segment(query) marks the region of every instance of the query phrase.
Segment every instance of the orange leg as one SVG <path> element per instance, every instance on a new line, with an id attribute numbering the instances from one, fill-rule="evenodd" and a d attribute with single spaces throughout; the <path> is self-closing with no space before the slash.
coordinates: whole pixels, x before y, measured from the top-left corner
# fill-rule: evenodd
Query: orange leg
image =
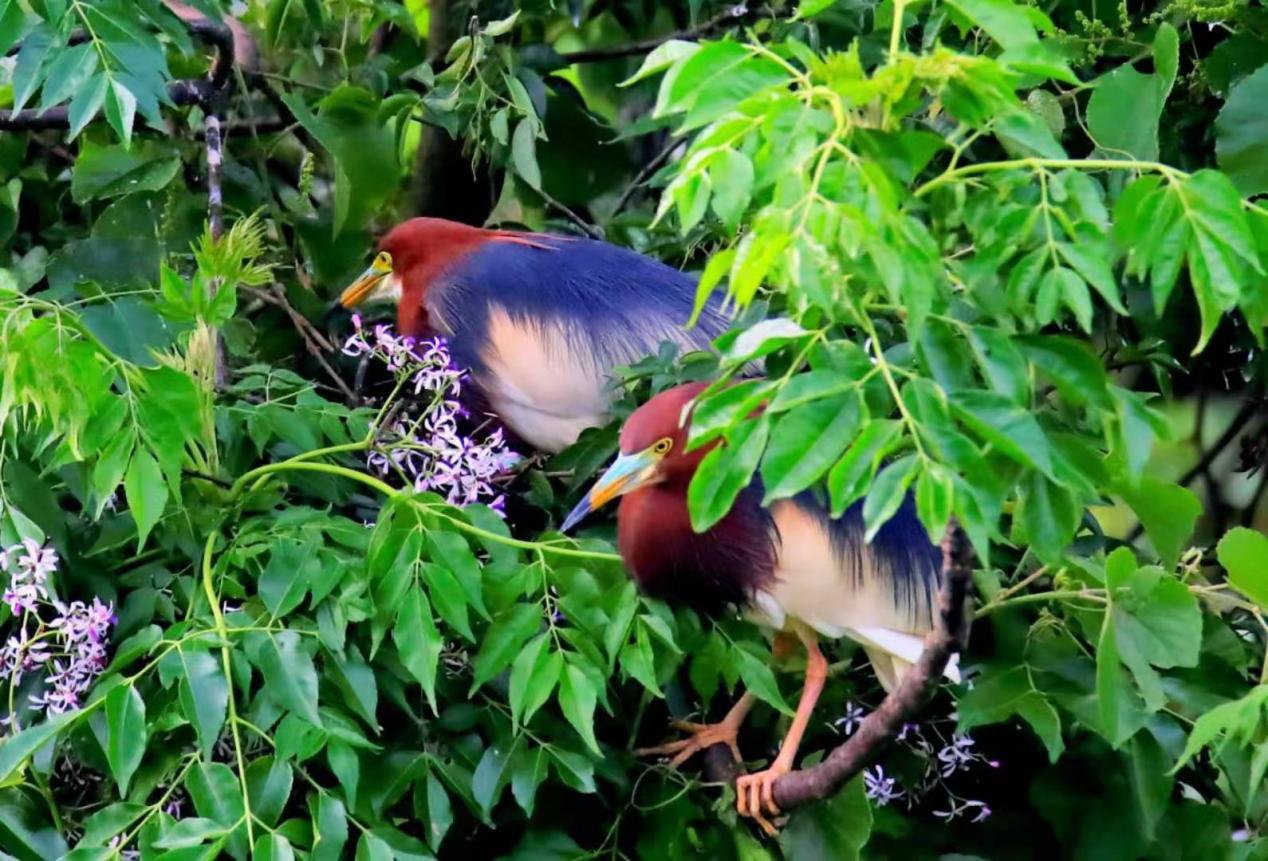
<path id="1" fill-rule="evenodd" d="M 673 741 L 653 747 L 634 750 L 635 755 L 673 755 L 669 767 L 677 768 L 698 752 L 718 743 L 728 744 L 737 763 L 743 760 L 737 744 L 738 731 L 756 700 L 751 693 L 745 692 L 719 723 L 703 724 L 684 721 L 673 721 L 672 726 L 689 734 L 688 738 Z M 778 632 L 772 646 L 772 653 L 777 660 L 786 657 L 796 645 L 795 638 L 783 632 Z"/>
<path id="2" fill-rule="evenodd" d="M 740 777 L 737 781 L 737 810 L 741 815 L 755 818 L 769 834 L 774 830 L 765 820 L 762 808 L 773 815 L 780 812 L 773 799 L 773 787 L 777 778 L 791 771 L 796 754 L 814 708 L 825 684 L 827 673 L 827 661 L 819 650 L 815 633 L 798 624 L 794 630 L 807 649 L 807 663 L 802 694 L 791 726 L 774 761 L 768 769 Z"/>

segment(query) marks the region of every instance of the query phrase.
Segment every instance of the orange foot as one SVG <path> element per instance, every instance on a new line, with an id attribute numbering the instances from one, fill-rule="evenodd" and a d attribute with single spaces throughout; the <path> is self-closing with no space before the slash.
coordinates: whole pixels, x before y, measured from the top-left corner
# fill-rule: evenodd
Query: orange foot
<path id="1" fill-rule="evenodd" d="M 740 815 L 753 818 L 766 833 L 773 836 L 777 830 L 766 817 L 763 808 L 772 815 L 778 815 L 781 811 L 775 803 L 773 797 L 774 784 L 777 779 L 790 771 L 790 767 L 777 761 L 768 769 L 739 777 L 736 782 L 737 802 L 737 810 Z"/>
<path id="2" fill-rule="evenodd" d="M 654 747 L 638 749 L 634 753 L 641 756 L 650 755 L 674 755 L 669 764 L 671 768 L 677 768 L 696 753 L 716 744 L 726 744 L 730 749 L 736 762 L 742 761 L 737 742 L 738 722 L 724 721 L 712 724 L 702 724 L 676 720 L 671 722 L 672 726 L 690 734 L 688 738 L 670 742 Z"/>

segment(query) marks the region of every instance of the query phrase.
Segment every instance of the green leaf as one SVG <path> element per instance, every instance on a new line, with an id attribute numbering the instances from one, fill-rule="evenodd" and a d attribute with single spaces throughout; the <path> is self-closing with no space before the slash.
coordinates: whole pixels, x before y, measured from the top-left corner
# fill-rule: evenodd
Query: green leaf
<path id="1" fill-rule="evenodd" d="M 996 329 L 976 325 L 968 331 L 968 339 L 975 357 L 991 387 L 996 391 L 1023 405 L 1029 403 L 1030 385 L 1028 370 L 1015 342 L 1016 338 Z M 932 332 L 936 329 L 930 324 L 927 331 Z"/>
<path id="2" fill-rule="evenodd" d="M 228 830 L 226 826 L 212 819 L 200 817 L 185 817 L 173 824 L 153 845 L 158 848 L 169 849 L 179 849 L 203 845 L 210 838 L 223 836 Z"/>
<path id="3" fill-rule="evenodd" d="M 57 105 L 83 89 L 97 68 L 98 56 L 92 45 L 87 42 L 58 51 L 48 67 L 41 97 L 41 110 Z"/>
<path id="4" fill-rule="evenodd" d="M 712 208 L 725 225 L 733 229 L 739 222 L 751 199 L 754 180 L 754 170 L 752 162 L 744 153 L 731 148 L 723 148 L 709 162 L 709 176 L 712 186 Z"/>
<path id="5" fill-rule="evenodd" d="M 180 167 L 180 157 L 168 147 L 159 143 L 149 142 L 133 150 L 118 146 L 102 146 L 89 140 L 83 143 L 73 171 L 71 186 L 72 197 L 78 203 L 139 192 L 162 190 L 174 179 Z"/>
<path id="6" fill-rule="evenodd" d="M 666 77 L 662 81 L 663 104 L 658 102 L 657 115 L 683 112 L 687 113 L 681 130 L 701 127 L 723 115 L 736 104 L 761 89 L 787 82 L 788 74 L 779 64 L 750 50 L 746 45 L 727 40 L 705 44 L 684 61 L 674 78 Z"/>
<path id="7" fill-rule="evenodd" d="M 870 544 L 878 531 L 897 512 L 905 497 L 907 489 L 914 477 L 919 462 L 915 454 L 911 454 L 898 459 L 887 465 L 880 471 L 867 494 L 863 508 L 863 517 L 865 529 L 864 541 Z"/>
<path id="8" fill-rule="evenodd" d="M 932 539 L 937 540 L 944 534 L 953 508 L 954 488 L 951 472 L 937 463 L 930 463 L 918 476 L 916 488 L 916 502 L 917 514 Z"/>
<path id="9" fill-rule="evenodd" d="M 0 784 L 7 784 L 19 768 L 38 750 L 51 740 L 55 738 L 60 731 L 81 716 L 78 712 L 67 712 L 24 729 L 0 742 Z"/>
<path id="10" fill-rule="evenodd" d="M 474 669 L 471 693 L 504 670 L 513 661 L 524 645 L 538 630 L 542 623 L 541 610 L 537 604 L 517 603 L 496 617 L 481 639 L 480 646 L 474 660 Z"/>
<path id="11" fill-rule="evenodd" d="M 1104 155 L 1111 158 L 1132 158 L 1151 162 L 1158 158 L 1158 126 L 1164 101 L 1170 88 L 1158 75 L 1140 73 L 1126 63 L 1097 81 L 1087 107 L 1087 122 L 1092 137 Z"/>
<path id="12" fill-rule="evenodd" d="M 600 751 L 594 731 L 593 721 L 596 702 L 596 692 L 593 682 L 576 664 L 569 663 L 560 680 L 558 699 L 563 714 L 581 736 L 589 748 L 597 755 Z"/>
<path id="13" fill-rule="evenodd" d="M 350 745 L 341 740 L 332 738 L 326 746 L 326 754 L 328 764 L 342 786 L 349 805 L 355 810 L 360 786 L 360 761 L 358 753 Z"/>
<path id="14" fill-rule="evenodd" d="M 125 496 L 137 526 L 137 551 L 141 550 L 149 533 L 159 520 L 166 506 L 169 492 L 158 464 L 146 448 L 138 447 L 135 451 L 124 478 Z"/>
<path id="15" fill-rule="evenodd" d="M 1112 609 L 1115 617 L 1117 646 L 1129 668 L 1133 667 L 1131 659 L 1134 655 L 1158 668 L 1192 667 L 1197 665 L 1202 639 L 1202 615 L 1196 597 L 1178 578 L 1151 565 L 1138 570 L 1132 575 L 1129 594 L 1116 598 Z"/>
<path id="16" fill-rule="evenodd" d="M 200 815 L 216 822 L 227 828 L 233 828 L 241 822 L 244 813 L 243 798 L 238 778 L 224 763 L 197 763 L 187 774 L 185 784 L 195 808 Z"/>
<path id="17" fill-rule="evenodd" d="M 950 5 L 980 27 L 1005 49 L 1025 46 L 1038 42 L 1038 35 L 1030 18 L 1023 7 L 1009 0 L 954 0 Z"/>
<path id="18" fill-rule="evenodd" d="M 298 121 L 333 157 L 335 164 L 335 217 L 332 224 L 334 235 L 338 236 L 345 226 L 360 228 L 364 219 L 376 211 L 398 187 L 397 148 L 389 125 L 378 120 L 379 100 L 367 90 L 343 83 L 322 99 L 315 115 L 300 93 L 289 91 L 281 96 Z"/>
<path id="19" fill-rule="evenodd" d="M 470 625 L 466 592 L 453 571 L 441 564 L 426 563 L 422 566 L 423 578 L 429 587 L 428 591 L 437 611 L 443 620 L 469 641 L 474 642 L 476 638 Z"/>
<path id="20" fill-rule="evenodd" d="M 1109 248 L 1099 244 L 1080 244 L 1058 243 L 1057 248 L 1061 255 L 1079 275 L 1095 288 L 1110 306 L 1119 314 L 1126 315 L 1127 311 L 1120 298 L 1118 285 L 1111 268 L 1111 261 L 1104 256 Z"/>
<path id="21" fill-rule="evenodd" d="M 415 584 L 404 596 L 392 632 L 392 636 L 404 666 L 420 684 L 434 713 L 438 713 L 435 691 L 435 683 L 440 653 L 443 648 L 443 640 L 434 622 L 429 603 L 422 590 Z"/>
<path id="22" fill-rule="evenodd" d="M 486 818 L 489 816 L 501 793 L 504 783 L 505 770 L 509 757 L 510 749 L 494 741 L 484 752 L 473 773 L 471 787 L 472 797 L 480 808 Z"/>
<path id="23" fill-rule="evenodd" d="M 513 723 L 517 725 L 521 720 L 526 724 L 546 701 L 558 682 L 563 668 L 563 654 L 548 648 L 548 634 L 541 634 L 529 642 L 514 659 L 509 682 L 509 702 Z"/>
<path id="24" fill-rule="evenodd" d="M 1053 381 L 1064 400 L 1076 405 L 1090 403 L 1100 408 L 1107 408 L 1112 404 L 1109 395 L 1107 374 L 1100 360 L 1084 342 L 1066 336 L 1050 335 L 1017 336 L 1013 340 L 1037 371 Z"/>
<path id="25" fill-rule="evenodd" d="M 426 778 L 425 794 L 427 811 L 427 820 L 426 839 L 433 850 L 438 850 L 453 821 L 453 814 L 449 796 L 434 771 L 429 769 Z"/>
<path id="26" fill-rule="evenodd" d="M 773 383 L 765 380 L 747 380 L 713 391 L 698 399 L 691 411 L 690 436 L 690 448 L 694 448 L 719 436 L 728 431 L 738 422 L 743 420 L 756 410 L 772 389 Z"/>
<path id="27" fill-rule="evenodd" d="M 1268 191 L 1268 116 L 1262 108 L 1268 101 L 1268 64 L 1233 86 L 1215 121 L 1216 155 L 1220 168 L 1232 181 L 1242 195 L 1248 197 Z"/>
<path id="28" fill-rule="evenodd" d="M 118 786 L 121 795 L 126 795 L 128 785 L 145 752 L 147 737 L 147 726 L 145 720 L 145 703 L 133 685 L 122 685 L 112 690 L 106 697 L 104 706 L 107 732 L 104 748 L 109 766 Z"/>
<path id="29" fill-rule="evenodd" d="M 296 608 L 303 599 L 315 577 L 320 574 L 321 565 L 313 543 L 290 539 L 282 539 L 275 544 L 266 567 L 260 576 L 259 585 L 260 596 L 271 613 L 276 617 L 284 616 Z"/>
<path id="30" fill-rule="evenodd" d="M 1107 611 L 1104 615 L 1096 652 L 1096 692 L 1099 715 L 1104 727 L 1106 737 L 1113 741 L 1118 738 L 1120 701 L 1124 684 L 1115 637 L 1115 628 L 1112 611 Z"/>
<path id="31" fill-rule="evenodd" d="M 880 460 L 900 437 L 903 424 L 895 420 L 879 419 L 867 423 L 841 458 L 830 470 L 827 483 L 831 504 L 831 517 L 840 517 L 848 505 L 864 495 L 867 491 Z"/>
<path id="32" fill-rule="evenodd" d="M 327 792 L 309 795 L 310 811 L 315 804 L 316 812 L 312 818 L 314 823 L 314 842 L 311 855 L 312 861 L 338 861 L 342 856 L 342 849 L 348 838 L 348 828 L 346 811 L 342 802 Z"/>
<path id="33" fill-rule="evenodd" d="M 1050 563 L 1059 562 L 1065 549 L 1073 539 L 1082 515 L 1082 505 L 1069 489 L 1037 473 L 1031 473 L 1026 476 L 1023 519 L 1026 534 L 1036 554 L 1043 560 Z"/>
<path id="34" fill-rule="evenodd" d="M 623 87 L 627 87 L 639 81 L 652 76 L 683 60 L 700 50 L 700 43 L 675 39 L 670 39 L 661 43 L 646 55 L 638 70 L 619 85 Z"/>
<path id="35" fill-rule="evenodd" d="M 835 370 L 814 370 L 794 375 L 780 388 L 766 411 L 775 414 L 784 412 L 822 398 L 828 398 L 843 394 L 856 386 L 857 382 L 844 377 Z M 696 419 L 693 412 L 693 426 Z"/>
<path id="36" fill-rule="evenodd" d="M 1202 512 L 1202 504 L 1196 494 L 1184 487 L 1146 475 L 1133 485 L 1119 488 L 1119 493 L 1136 514 L 1165 566 L 1174 567 L 1193 532 L 1198 518 Z"/>
<path id="37" fill-rule="evenodd" d="M 253 816 L 267 826 L 272 827 L 279 821 L 291 795 L 294 781 L 294 773 L 290 763 L 270 756 L 264 756 L 251 762 L 246 773 L 249 797 Z"/>
<path id="38" fill-rule="evenodd" d="M 740 676 L 747 690 L 759 699 L 786 714 L 792 714 L 791 710 L 780 692 L 769 660 L 760 658 L 741 646 L 731 650 L 730 655 L 736 662 Z"/>
<path id="39" fill-rule="evenodd" d="M 302 648 L 300 635 L 293 630 L 286 630 L 262 637 L 254 657 L 255 664 L 260 667 L 270 692 L 277 702 L 317 726 L 323 725 L 317 710 L 318 698 L 317 676 L 311 656 Z"/>
<path id="40" fill-rule="evenodd" d="M 862 774 L 856 776 L 844 787 L 821 802 L 801 806 L 794 810 L 786 826 L 780 831 L 778 839 L 785 858 L 792 859 L 832 859 L 836 861 L 857 861 L 871 833 L 873 818 L 870 804 L 865 793 Z"/>
<path id="41" fill-rule="evenodd" d="M 16 44 L 26 26 L 26 15 L 19 0 L 4 0 L 0 5 L 0 52 L 6 53 Z"/>
<path id="42" fill-rule="evenodd" d="M 130 147 L 138 100 L 131 90 L 121 81 L 112 79 L 105 100 L 105 114 L 108 122 L 122 141 L 125 148 Z"/>
<path id="43" fill-rule="evenodd" d="M 826 472 L 854 436 L 860 424 L 860 404 L 856 395 L 837 399 L 820 399 L 795 408 L 777 420 L 762 462 L 762 477 L 766 487 L 763 503 L 792 496 L 810 486 Z"/>
<path id="44" fill-rule="evenodd" d="M 221 661 L 207 651 L 191 651 L 178 646 L 177 651 L 182 672 L 179 694 L 182 711 L 195 729 L 204 759 L 209 759 L 225 721 L 229 694 L 227 682 L 221 668 Z"/>
<path id="45" fill-rule="evenodd" d="M 357 846 L 355 857 L 355 861 L 394 861 L 395 856 L 390 846 L 382 839 L 369 831 L 362 832 L 362 834 Z"/>
<path id="46" fill-rule="evenodd" d="M 1050 445 L 1033 413 L 1015 404 L 1005 397 L 992 392 L 970 390 L 951 394 L 950 402 L 966 425 L 994 447 L 1014 461 L 1039 470 L 1053 479 Z"/>
<path id="47" fill-rule="evenodd" d="M 974 687 L 957 700 L 958 728 L 966 732 L 978 726 L 1001 722 L 1015 715 L 1022 717 L 1044 744 L 1051 762 L 1056 763 L 1064 750 L 1060 717 L 1054 706 L 1032 685 L 1029 668 L 1022 666 L 986 670 L 974 680 Z"/>
<path id="48" fill-rule="evenodd" d="M 540 189 L 542 182 L 541 170 L 538 165 L 536 153 L 536 130 L 537 122 L 535 118 L 524 117 L 516 126 L 512 139 L 512 163 L 517 174 L 534 189 Z"/>
<path id="49" fill-rule="evenodd" d="M 1268 609 L 1268 537 L 1258 531 L 1237 526 L 1222 537 L 1217 548 L 1218 561 L 1228 573 L 1229 582 L 1262 608 Z"/>
<path id="50" fill-rule="evenodd" d="M 118 802 L 109 805 L 92 814 L 84 824 L 84 832 L 76 848 L 105 846 L 109 840 L 127 829 L 147 812 L 147 806 L 137 802 Z"/>
<path id="51" fill-rule="evenodd" d="M 770 422 L 766 415 L 754 420 L 741 423 L 730 435 L 727 441 L 706 454 L 692 479 L 688 489 L 688 504 L 693 528 L 698 532 L 703 531 L 718 522 L 731 508 L 740 491 L 750 482 L 768 438 Z"/>
<path id="52" fill-rule="evenodd" d="M 282 834 L 277 832 L 259 834 L 252 852 L 252 861 L 294 861 L 295 856 L 293 848 L 289 840 Z"/>
<path id="53" fill-rule="evenodd" d="M 1124 753 L 1128 766 L 1127 771 L 1136 808 L 1140 815 L 1144 834 L 1149 839 L 1154 839 L 1157 824 L 1168 808 L 1174 780 L 1169 773 L 1169 758 L 1150 731 L 1141 731 L 1134 735 Z"/>

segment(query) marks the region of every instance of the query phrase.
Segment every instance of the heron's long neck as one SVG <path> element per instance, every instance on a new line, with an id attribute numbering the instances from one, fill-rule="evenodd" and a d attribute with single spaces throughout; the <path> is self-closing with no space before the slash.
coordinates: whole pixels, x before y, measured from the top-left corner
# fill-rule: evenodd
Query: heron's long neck
<path id="1" fill-rule="evenodd" d="M 750 600 L 755 589 L 769 582 L 774 575 L 777 535 L 768 512 L 760 506 L 761 491 L 753 486 L 743 491 L 730 512 L 718 523 L 701 534 L 691 530 L 685 486 L 653 485 L 635 491 L 622 498 L 617 535 L 621 553 L 635 580 L 646 593 L 674 602 L 686 603 L 706 612 L 719 612 L 728 605 L 742 606 Z"/>

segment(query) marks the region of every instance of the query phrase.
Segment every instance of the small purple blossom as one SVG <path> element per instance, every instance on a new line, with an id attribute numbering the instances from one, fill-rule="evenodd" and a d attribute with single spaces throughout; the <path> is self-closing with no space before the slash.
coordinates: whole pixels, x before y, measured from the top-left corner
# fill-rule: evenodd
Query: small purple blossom
<path id="1" fill-rule="evenodd" d="M 444 338 L 421 340 L 396 335 L 388 325 L 378 325 L 372 330 L 365 329 L 359 316 L 353 315 L 354 333 L 346 340 L 342 351 L 349 356 L 371 356 L 383 361 L 402 386 L 408 385 L 416 396 L 431 395 L 431 402 L 421 417 L 402 416 L 394 419 L 380 431 L 380 446 L 367 456 L 367 467 L 381 475 L 397 474 L 417 491 L 437 492 L 453 505 L 462 506 L 482 502 L 502 514 L 506 499 L 492 481 L 519 461 L 519 455 L 508 448 L 500 428 L 479 438 L 464 436 L 459 429 L 459 419 L 468 415 L 457 399 L 466 373 L 454 363 Z"/>
<path id="2" fill-rule="evenodd" d="M 844 715 L 835 721 L 834 725 L 846 736 L 852 735 L 862 723 L 869 713 L 853 701 L 846 702 Z"/>
<path id="3" fill-rule="evenodd" d="M 938 751 L 936 755 L 941 775 L 945 778 L 969 766 L 972 762 L 983 758 L 974 752 L 973 747 L 975 743 L 973 739 L 965 734 L 953 737 L 952 742 Z"/>
<path id="4" fill-rule="evenodd" d="M 895 778 L 886 777 L 881 766 L 876 766 L 863 772 L 865 795 L 879 806 L 885 806 L 891 802 L 904 796 L 903 790 L 897 786 Z"/>
<path id="5" fill-rule="evenodd" d="M 990 807 L 982 801 L 972 800 L 952 800 L 950 809 L 941 811 L 934 811 L 934 816 L 949 821 L 971 813 L 970 823 L 980 823 L 989 817 L 992 813 Z"/>
<path id="6" fill-rule="evenodd" d="M 9 581 L 2 598 L 16 616 L 34 609 L 39 601 L 48 599 L 47 581 L 48 575 L 55 571 L 59 560 L 54 548 L 45 548 L 32 539 L 26 538 L 18 545 L 12 546 L 5 553 L 0 568 L 8 572 Z"/>

